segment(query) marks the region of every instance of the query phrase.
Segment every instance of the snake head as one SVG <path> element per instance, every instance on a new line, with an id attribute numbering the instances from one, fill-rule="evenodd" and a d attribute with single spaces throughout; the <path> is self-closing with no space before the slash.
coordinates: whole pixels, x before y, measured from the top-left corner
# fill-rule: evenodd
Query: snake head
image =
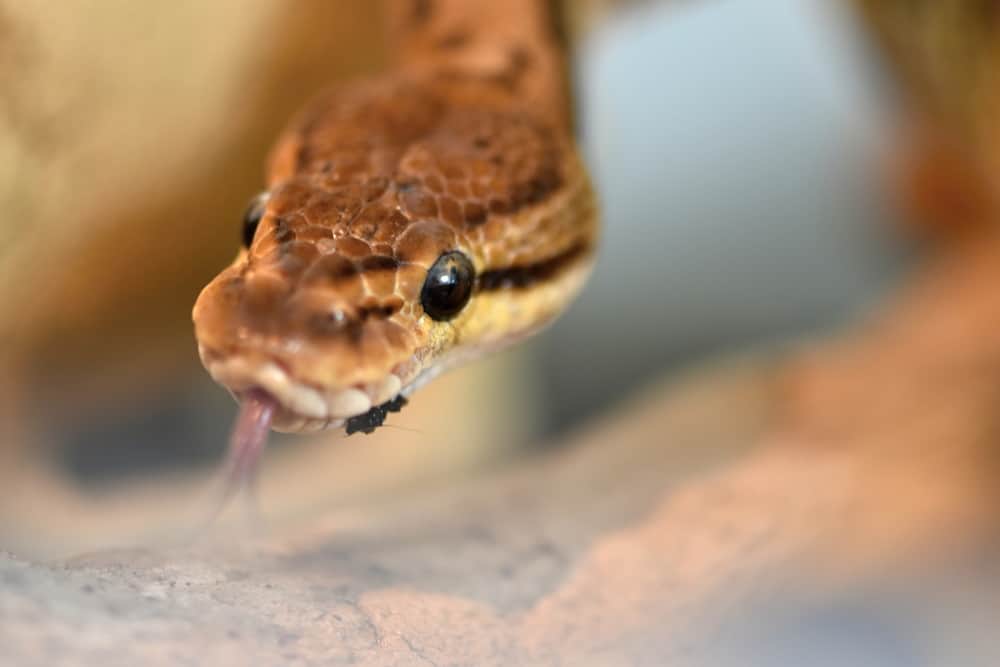
<path id="1" fill-rule="evenodd" d="M 272 424 L 276 430 L 298 432 L 337 426 L 405 395 L 438 370 L 440 358 L 451 346 L 475 284 L 475 267 L 455 232 L 440 221 L 410 221 L 391 203 L 396 189 L 384 181 L 340 186 L 303 177 L 287 181 L 253 203 L 247 217 L 246 246 L 235 260 L 202 291 L 192 311 L 201 359 L 211 375 L 238 398 L 252 391 L 269 393 L 278 405 Z"/>
<path id="2" fill-rule="evenodd" d="M 551 321 L 578 292 L 590 268 L 596 228 L 596 207 L 588 178 L 568 136 L 524 108 L 508 109 L 487 82 L 433 78 L 428 82 L 394 78 L 357 84 L 322 97 L 291 125 L 272 155 L 268 192 L 253 202 L 244 224 L 244 250 L 200 293 L 193 314 L 201 358 L 211 375 L 238 397 L 268 395 L 276 430 L 305 431 L 346 424 L 365 431 L 426 380 L 456 364 L 523 338 Z"/>

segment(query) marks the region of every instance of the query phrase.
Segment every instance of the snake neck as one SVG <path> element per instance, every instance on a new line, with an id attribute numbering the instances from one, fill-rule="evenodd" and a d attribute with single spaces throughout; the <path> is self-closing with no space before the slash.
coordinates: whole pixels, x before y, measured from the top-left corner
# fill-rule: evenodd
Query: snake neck
<path id="1" fill-rule="evenodd" d="M 458 79 L 474 78 L 494 81 L 554 126 L 569 129 L 571 125 L 570 97 L 565 50 L 566 41 L 557 0 L 386 0 L 385 11 L 391 62 L 397 70 L 433 72 Z"/>

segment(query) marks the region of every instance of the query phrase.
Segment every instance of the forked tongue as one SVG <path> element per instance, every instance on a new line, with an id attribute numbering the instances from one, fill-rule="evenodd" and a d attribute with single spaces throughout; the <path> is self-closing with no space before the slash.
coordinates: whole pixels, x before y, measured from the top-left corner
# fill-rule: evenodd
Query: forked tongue
<path id="1" fill-rule="evenodd" d="M 223 468 L 222 491 L 216 508 L 212 515 L 212 521 L 223 511 L 233 496 L 239 492 L 245 493 L 252 509 L 253 508 L 256 479 L 260 457 L 266 444 L 271 425 L 278 403 L 271 395 L 259 389 L 255 389 L 240 395 L 240 410 L 230 436 L 226 461 Z"/>

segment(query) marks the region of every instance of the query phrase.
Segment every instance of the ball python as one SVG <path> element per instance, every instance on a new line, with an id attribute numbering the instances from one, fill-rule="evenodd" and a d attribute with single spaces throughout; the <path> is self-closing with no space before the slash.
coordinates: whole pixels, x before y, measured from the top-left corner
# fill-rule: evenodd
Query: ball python
<path id="1" fill-rule="evenodd" d="M 253 469 L 269 430 L 302 433 L 343 426 L 348 433 L 373 431 L 419 387 L 445 370 L 523 339 L 550 323 L 581 289 L 593 263 L 598 222 L 594 192 L 572 136 L 563 50 L 551 4 L 540 0 L 389 0 L 384 6 L 392 63 L 384 74 L 336 86 L 306 105 L 279 138 L 268 161 L 266 190 L 252 200 L 242 222 L 243 246 L 235 260 L 201 291 L 192 313 L 200 357 L 209 374 L 242 404 L 229 448 L 239 475 Z"/>

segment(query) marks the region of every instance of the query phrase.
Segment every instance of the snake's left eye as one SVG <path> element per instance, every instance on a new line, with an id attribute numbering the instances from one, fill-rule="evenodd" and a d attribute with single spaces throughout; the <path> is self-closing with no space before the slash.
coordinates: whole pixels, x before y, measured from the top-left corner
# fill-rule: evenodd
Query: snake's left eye
<path id="1" fill-rule="evenodd" d="M 242 230 L 242 238 L 244 247 L 248 249 L 251 245 L 259 224 L 266 210 L 266 206 L 270 193 L 264 192 L 256 196 L 250 203 L 244 215 Z"/>
<path id="2" fill-rule="evenodd" d="M 421 304 L 425 312 L 435 321 L 444 321 L 452 319 L 466 306 L 472 295 L 475 279 L 475 270 L 470 259 L 460 251 L 451 251 L 440 256 L 429 270 L 421 292 Z"/>

